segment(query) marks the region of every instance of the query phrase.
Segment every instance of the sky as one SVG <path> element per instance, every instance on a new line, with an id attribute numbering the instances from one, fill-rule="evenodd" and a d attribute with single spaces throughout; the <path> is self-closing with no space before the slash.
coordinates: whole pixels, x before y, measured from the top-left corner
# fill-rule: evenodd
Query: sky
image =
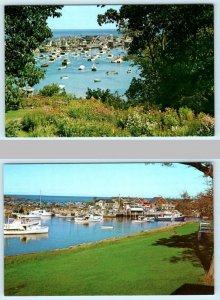
<path id="1" fill-rule="evenodd" d="M 48 24 L 51 29 L 102 29 L 100 28 L 107 29 L 114 29 L 116 28 L 115 24 L 106 24 L 101 27 L 98 25 L 97 20 L 97 15 L 100 14 L 104 14 L 104 13 L 107 9 L 112 8 L 117 10 L 121 7 L 118 4 L 117 6 L 111 5 L 113 6 L 107 5 L 102 8 L 95 5 L 76 5 L 74 6 L 64 6 L 62 9 L 62 16 L 59 18 L 52 18 L 52 17 L 48 19 Z"/>
<path id="2" fill-rule="evenodd" d="M 148 164 L 142 163 L 92 163 L 78 164 L 4 164 L 4 194 L 33 195 L 38 195 L 42 192 L 42 195 L 71 196 L 109 197 L 113 196 L 136 197 L 153 197 L 157 196 L 170 197 L 179 197 L 186 190 L 192 197 L 207 189 L 207 180 L 201 172 L 192 167 L 185 166 L 175 162 L 172 167 L 166 166 L 159 163 Z"/>

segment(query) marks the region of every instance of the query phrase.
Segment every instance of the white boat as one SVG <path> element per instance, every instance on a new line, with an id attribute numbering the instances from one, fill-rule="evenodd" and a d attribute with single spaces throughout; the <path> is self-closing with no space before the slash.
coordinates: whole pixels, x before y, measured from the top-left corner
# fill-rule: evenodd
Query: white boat
<path id="1" fill-rule="evenodd" d="M 89 224 L 88 218 L 87 220 L 84 216 L 77 216 L 79 217 L 75 217 L 74 220 L 75 223 L 84 224 Z"/>
<path id="2" fill-rule="evenodd" d="M 80 65 L 78 69 L 79 70 L 84 70 L 85 68 L 85 66 L 84 65 Z"/>
<path id="3" fill-rule="evenodd" d="M 48 229 L 49 230 L 47 226 L 41 226 L 41 221 L 36 222 L 26 218 L 20 217 L 17 219 L 15 219 L 12 221 L 4 224 L 4 235 L 18 235 L 35 234 L 48 233 Z"/>
<path id="4" fill-rule="evenodd" d="M 28 226 L 26 225 L 22 225 L 17 228 L 11 228 L 10 226 L 6 227 L 4 225 L 4 235 L 18 235 L 35 234 L 39 234 L 48 233 L 49 230 L 47 226 L 36 225 L 32 225 Z"/>
<path id="5" fill-rule="evenodd" d="M 92 71 L 97 71 L 97 69 L 95 65 L 94 64 L 91 68 Z"/>
<path id="6" fill-rule="evenodd" d="M 110 226 L 105 225 L 101 226 L 101 229 L 113 229 L 113 226 Z"/>
<path id="7" fill-rule="evenodd" d="M 30 212 L 29 215 L 30 216 L 32 217 L 37 216 L 52 216 L 52 212 L 44 210 L 45 209 L 41 209 L 39 210 L 35 210 Z"/>
<path id="8" fill-rule="evenodd" d="M 74 221 L 77 223 L 84 223 L 82 224 L 93 222 L 102 222 L 103 220 L 103 216 L 101 215 L 96 215 L 90 214 L 88 215 L 79 217 L 75 217 Z"/>
<path id="9" fill-rule="evenodd" d="M 61 70 L 67 68 L 67 66 L 66 65 L 58 67 L 58 70 Z"/>
<path id="10" fill-rule="evenodd" d="M 70 78 L 66 75 L 64 75 L 59 78 L 61 79 L 66 79 Z"/>
<path id="11" fill-rule="evenodd" d="M 94 82 L 98 83 L 96 82 L 101 82 L 101 79 L 94 79 Z"/>

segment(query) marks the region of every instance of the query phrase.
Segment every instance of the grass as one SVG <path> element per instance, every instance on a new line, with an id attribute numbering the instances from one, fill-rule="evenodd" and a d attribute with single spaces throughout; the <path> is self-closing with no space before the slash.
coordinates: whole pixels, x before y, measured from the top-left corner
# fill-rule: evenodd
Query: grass
<path id="1" fill-rule="evenodd" d="M 77 246 L 69 249 L 9 257 L 5 257 L 5 295 L 14 295 L 18 296 L 25 295 L 47 296 L 70 295 L 168 295 L 185 283 L 201 283 L 209 262 L 206 267 L 203 260 L 210 260 L 210 252 L 207 256 L 206 243 L 202 246 L 198 244 L 197 236 L 198 224 L 194 223 L 189 223 L 182 226 L 149 232 L 143 232 L 139 234 L 90 244 Z"/>

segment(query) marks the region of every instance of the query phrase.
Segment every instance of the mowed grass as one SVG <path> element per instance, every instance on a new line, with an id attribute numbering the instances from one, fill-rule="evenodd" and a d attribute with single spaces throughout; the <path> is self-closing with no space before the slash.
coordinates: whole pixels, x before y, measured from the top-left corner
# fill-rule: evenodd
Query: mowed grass
<path id="1" fill-rule="evenodd" d="M 201 283 L 205 272 L 202 262 L 197 237 L 198 224 L 194 223 L 190 223 L 174 228 L 167 228 L 158 231 L 146 232 L 117 239 L 104 241 L 75 247 L 69 249 L 9 257 L 5 257 L 5 295 L 37 295 L 41 296 L 70 295 L 168 295 L 185 283 Z"/>

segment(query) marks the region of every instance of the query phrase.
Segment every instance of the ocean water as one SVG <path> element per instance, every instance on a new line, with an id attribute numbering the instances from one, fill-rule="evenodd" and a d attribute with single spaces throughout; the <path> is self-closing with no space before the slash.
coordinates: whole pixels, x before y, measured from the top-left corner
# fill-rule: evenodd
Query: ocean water
<path id="1" fill-rule="evenodd" d="M 82 196 L 55 196 L 45 195 L 41 195 L 41 201 L 44 202 L 58 203 L 73 202 L 90 202 L 96 200 L 103 199 L 108 200 L 106 199 L 111 199 L 111 197 L 100 197 Z M 14 198 L 21 198 L 33 201 L 39 202 L 40 200 L 40 196 L 38 195 L 24 195 L 12 194 L 8 196 L 10 196 Z"/>
<path id="2" fill-rule="evenodd" d="M 79 36 L 110 36 L 108 35 L 116 36 L 120 36 L 121 34 L 115 29 L 52 29 L 53 37 L 53 39 L 62 38 L 62 37 Z"/>
<path id="3" fill-rule="evenodd" d="M 140 232 L 144 230 L 149 230 L 164 227 L 171 223 L 167 222 L 156 222 L 138 223 L 134 223 L 128 220 L 105 219 L 103 222 L 97 223 L 91 223 L 87 225 L 83 224 L 77 224 L 67 218 L 50 217 L 48 218 L 42 218 L 42 226 L 49 226 L 49 233 L 45 234 L 20 236 L 4 236 L 4 254 L 5 256 L 29 253 L 46 251 L 48 250 L 59 249 L 81 244 L 103 240 L 109 238 L 117 237 Z M 113 226 L 113 229 L 102 229 L 102 225 L 109 226 Z"/>
<path id="4" fill-rule="evenodd" d="M 133 66 L 133 61 L 124 61 L 121 63 L 111 63 L 111 59 L 107 59 L 107 54 L 104 54 L 94 62 L 92 61 L 88 61 L 88 58 L 84 56 L 74 57 L 72 53 L 68 53 L 65 57 L 58 57 L 55 61 L 50 63 L 46 70 L 45 78 L 40 81 L 34 88 L 36 93 L 46 85 L 54 83 L 65 86 L 66 92 L 73 94 L 77 97 L 85 97 L 87 89 L 101 89 L 105 90 L 108 89 L 112 92 L 118 92 L 122 97 L 129 87 L 133 77 L 135 78 L 139 77 L 139 71 L 137 66 Z M 118 48 L 110 50 L 114 57 L 120 56 L 122 57 L 127 54 L 123 49 Z M 64 58 L 68 58 L 71 62 L 66 69 L 58 70 L 61 65 Z M 116 71 L 118 75 L 107 75 L 106 71 Z M 93 49 L 90 54 L 93 55 L 100 51 L 97 49 Z M 46 61 L 41 59 L 36 63 L 39 66 Z M 94 72 L 90 70 L 94 64 L 98 70 Z M 78 69 L 80 65 L 84 65 L 85 69 L 81 71 Z M 63 75 L 67 76 L 66 79 L 62 79 Z M 127 73 L 128 69 L 131 69 L 131 73 Z M 94 82 L 97 78 L 101 82 Z"/>

